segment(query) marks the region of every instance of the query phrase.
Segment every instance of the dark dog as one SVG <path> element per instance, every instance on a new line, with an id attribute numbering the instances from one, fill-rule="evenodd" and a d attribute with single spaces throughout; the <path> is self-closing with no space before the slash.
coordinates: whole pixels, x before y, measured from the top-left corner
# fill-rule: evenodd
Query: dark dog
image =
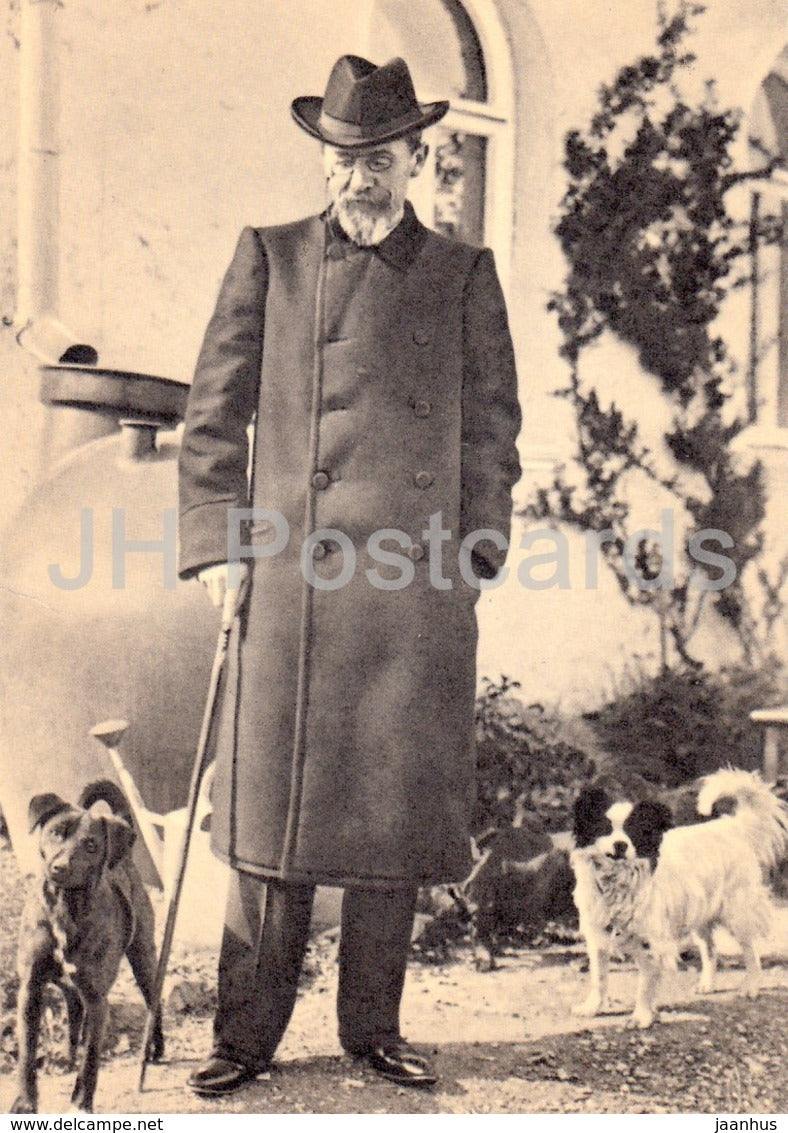
<path id="1" fill-rule="evenodd" d="M 87 785 L 76 807 L 53 794 L 35 795 L 29 806 L 30 833 L 40 829 L 39 844 L 44 873 L 29 896 L 22 915 L 17 959 L 20 982 L 18 1009 L 19 1092 L 11 1111 L 17 1113 L 37 1112 L 37 1043 L 44 987 L 49 981 L 60 987 L 66 1003 L 69 1023 L 69 1054 L 74 1064 L 80 1040 L 85 1046 L 71 1100 L 76 1111 L 92 1112 L 108 996 L 125 953 L 147 1005 L 150 1005 L 156 967 L 153 907 L 129 854 L 134 840 L 133 820 L 125 796 L 114 783 L 104 780 Z M 161 1059 L 164 1047 L 160 1015 L 152 1034 L 149 1052 L 151 1060 Z M 102 800 L 114 813 L 102 817 L 89 809 Z"/>
<path id="2" fill-rule="evenodd" d="M 535 935 L 551 921 L 577 925 L 577 918 L 572 896 L 574 880 L 567 852 L 556 848 L 550 836 L 535 816 L 518 812 L 513 825 L 489 830 L 475 841 L 479 857 L 471 873 L 460 886 L 450 887 L 449 891 L 470 927 L 476 968 L 494 971 L 502 939 L 517 933 Z"/>

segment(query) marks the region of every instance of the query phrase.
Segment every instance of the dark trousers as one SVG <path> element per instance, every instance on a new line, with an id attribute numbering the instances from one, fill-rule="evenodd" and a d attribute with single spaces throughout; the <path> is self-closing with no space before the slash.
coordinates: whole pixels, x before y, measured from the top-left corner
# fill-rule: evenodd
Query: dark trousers
<path id="1" fill-rule="evenodd" d="M 249 1065 L 268 1066 L 289 1022 L 296 999 L 300 972 L 307 945 L 315 886 L 260 879 L 249 874 L 232 871 L 219 964 L 217 1013 L 214 1022 L 214 1052 Z M 337 1007 L 340 1043 L 349 1053 L 363 1053 L 383 1040 L 399 1037 L 399 1009 L 404 983 L 417 891 L 414 887 L 383 890 L 352 887 L 343 891 Z"/>

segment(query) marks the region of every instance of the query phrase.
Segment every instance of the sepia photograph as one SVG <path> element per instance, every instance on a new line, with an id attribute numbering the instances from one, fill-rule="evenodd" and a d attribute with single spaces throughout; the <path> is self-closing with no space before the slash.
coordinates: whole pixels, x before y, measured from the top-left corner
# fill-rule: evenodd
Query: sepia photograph
<path id="1" fill-rule="evenodd" d="M 7 1130 L 162 1130 L 239 1115 L 548 1115 L 563 1128 L 603 1115 L 660 1116 L 691 1128 L 778 1130 L 788 1110 L 788 213 L 788 9 L 780 0 L 7 0 L 0 15 L 0 423 L 0 1114 Z"/>

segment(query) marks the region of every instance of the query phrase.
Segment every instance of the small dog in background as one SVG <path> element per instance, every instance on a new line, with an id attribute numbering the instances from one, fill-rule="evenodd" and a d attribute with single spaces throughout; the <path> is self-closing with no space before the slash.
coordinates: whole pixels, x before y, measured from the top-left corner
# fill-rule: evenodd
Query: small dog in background
<path id="1" fill-rule="evenodd" d="M 44 987 L 49 981 L 61 988 L 68 1012 L 70 1057 L 73 1064 L 80 1041 L 85 1045 L 71 1100 L 76 1111 L 92 1112 L 108 994 L 116 979 L 121 959 L 125 954 L 148 1007 L 150 1003 L 156 968 L 153 907 L 129 852 L 134 841 L 133 819 L 123 792 L 108 779 L 88 784 L 75 807 L 54 794 L 36 795 L 29 804 L 29 832 L 38 832 L 43 870 L 25 905 L 21 918 L 17 962 L 20 985 L 18 1007 L 19 1087 L 12 1113 L 37 1112 L 37 1045 Z M 164 1047 L 160 1015 L 151 1038 L 150 1059 L 160 1060 Z M 93 809 L 99 801 L 107 804 L 112 814 L 100 815 Z"/>
<path id="2" fill-rule="evenodd" d="M 512 825 L 490 829 L 476 839 L 477 860 L 470 874 L 460 885 L 449 887 L 449 892 L 471 929 L 475 966 L 481 970 L 493 971 L 497 966 L 501 938 L 523 931 L 535 934 L 552 921 L 575 925 L 577 918 L 572 898 L 573 876 L 566 851 L 556 847 L 552 838 L 538 819 L 524 808 L 525 797 L 517 798 Z"/>
<path id="3" fill-rule="evenodd" d="M 681 943 L 691 936 L 698 943 L 702 967 L 698 991 L 712 991 L 716 966 L 712 933 L 718 925 L 727 929 L 742 948 L 746 973 L 741 992 L 754 998 L 759 991 L 760 961 L 755 942 L 769 932 L 772 905 L 765 877 L 788 850 L 788 809 L 756 773 L 726 768 L 703 778 L 699 785 L 696 807 L 700 824 L 674 827 L 671 809 L 656 800 L 633 802 L 612 801 L 602 788 L 590 788 L 581 793 L 575 805 L 575 849 L 569 857 L 576 881 L 574 897 L 588 950 L 591 986 L 588 997 L 575 1011 L 582 1015 L 597 1015 L 606 1005 L 609 956 L 614 947 L 634 956 L 640 970 L 636 1002 L 630 1025 L 647 1028 L 655 1019 L 655 1003 L 660 970 L 675 968 Z"/>

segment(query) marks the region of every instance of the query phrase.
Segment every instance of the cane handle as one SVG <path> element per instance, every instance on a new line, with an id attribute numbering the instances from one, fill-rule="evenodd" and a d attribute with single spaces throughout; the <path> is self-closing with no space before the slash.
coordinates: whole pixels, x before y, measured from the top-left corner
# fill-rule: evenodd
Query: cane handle
<path id="1" fill-rule="evenodd" d="M 221 624 L 222 631 L 226 633 L 229 632 L 232 626 L 236 611 L 236 604 L 239 593 L 239 589 L 232 589 L 228 586 L 225 592 L 222 609 Z"/>

